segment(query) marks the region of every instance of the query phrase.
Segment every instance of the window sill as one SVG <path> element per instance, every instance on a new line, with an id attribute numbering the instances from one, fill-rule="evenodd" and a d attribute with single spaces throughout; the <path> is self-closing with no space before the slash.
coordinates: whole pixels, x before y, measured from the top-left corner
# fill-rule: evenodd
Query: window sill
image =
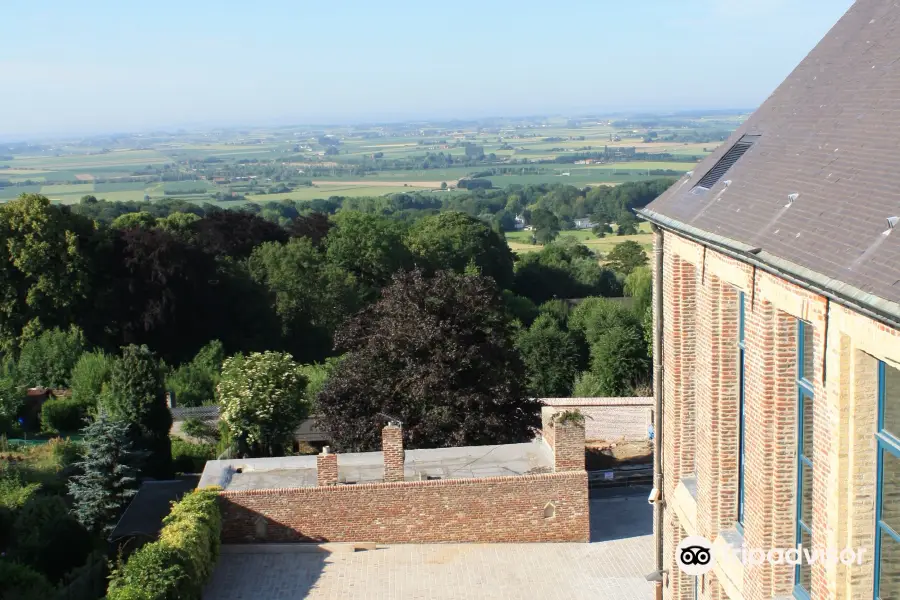
<path id="1" fill-rule="evenodd" d="M 713 545 L 715 557 L 715 565 L 714 569 L 717 578 L 728 596 L 735 599 L 743 598 L 743 579 L 744 569 L 741 560 L 741 552 L 744 541 L 743 535 L 735 529 L 721 530 Z"/>

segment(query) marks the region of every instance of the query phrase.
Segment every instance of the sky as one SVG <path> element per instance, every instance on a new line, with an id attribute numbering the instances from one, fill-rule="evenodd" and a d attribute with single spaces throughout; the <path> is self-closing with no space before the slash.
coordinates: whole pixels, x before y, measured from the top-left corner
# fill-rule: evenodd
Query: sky
<path id="1" fill-rule="evenodd" d="M 206 126 L 334 123 L 425 119 L 733 108 L 754 108 L 761 103 L 851 5 L 853 0 L 573 0 L 557 3 L 528 0 L 214 0 L 156 0 L 144 3 L 103 0 L 0 0 L 0 138 Z"/>

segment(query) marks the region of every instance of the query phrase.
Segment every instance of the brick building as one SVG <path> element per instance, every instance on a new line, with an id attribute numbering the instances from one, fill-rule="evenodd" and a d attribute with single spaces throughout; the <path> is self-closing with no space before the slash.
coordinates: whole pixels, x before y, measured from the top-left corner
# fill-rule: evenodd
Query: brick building
<path id="1" fill-rule="evenodd" d="M 657 598 L 727 598 L 900 599 L 900 184 L 900 5 L 892 0 L 859 0 L 774 93 L 721 148 L 640 213 L 655 226 L 655 388 L 658 405 L 657 499 L 654 530 L 658 544 Z M 866 549 L 853 563 L 745 565 L 734 551 L 796 547 L 798 543 L 814 549 Z M 714 541 L 714 569 L 697 578 L 683 574 L 674 560 L 679 541 L 695 534 Z"/>
<path id="2" fill-rule="evenodd" d="M 585 470 L 584 423 L 546 422 L 543 435 L 528 443 L 454 448 L 404 450 L 402 428 L 391 423 L 382 430 L 382 452 L 335 454 L 326 449 L 317 456 L 208 461 L 199 486 L 222 486 L 223 543 L 295 542 L 364 542 L 389 543 L 472 542 L 589 542 L 588 476 Z"/>

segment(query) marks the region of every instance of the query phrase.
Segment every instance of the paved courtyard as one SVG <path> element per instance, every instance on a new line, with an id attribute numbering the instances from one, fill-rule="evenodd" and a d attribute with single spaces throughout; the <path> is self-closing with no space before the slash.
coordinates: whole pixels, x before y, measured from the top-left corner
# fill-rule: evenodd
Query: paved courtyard
<path id="1" fill-rule="evenodd" d="M 234 546 L 225 548 L 204 598 L 212 600 L 245 600 L 308 599 L 312 600 L 401 599 L 443 600 L 486 599 L 535 599 L 647 600 L 652 597 L 652 585 L 643 577 L 653 570 L 653 548 L 650 533 L 652 515 L 644 491 L 592 500 L 592 539 L 597 540 L 589 544 L 461 544 L 393 545 L 371 550 L 354 552 L 345 545 L 295 546 L 283 552 L 273 552 L 276 548 L 244 547 Z"/>

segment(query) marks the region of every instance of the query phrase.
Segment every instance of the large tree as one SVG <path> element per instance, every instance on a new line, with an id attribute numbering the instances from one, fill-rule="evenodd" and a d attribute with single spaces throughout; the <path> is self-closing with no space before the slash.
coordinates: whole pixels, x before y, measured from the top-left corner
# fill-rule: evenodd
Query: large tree
<path id="1" fill-rule="evenodd" d="M 35 338 L 29 339 L 23 343 L 17 365 L 17 373 L 21 383 L 27 387 L 69 388 L 72 371 L 84 351 L 86 343 L 82 331 L 73 326 L 67 332 L 56 328 L 44 332 Z"/>
<path id="2" fill-rule="evenodd" d="M 171 446 L 169 435 L 172 423 L 171 413 L 166 405 L 162 366 L 156 356 L 145 346 L 130 345 L 122 348 L 121 356 L 117 357 L 111 366 L 109 383 L 101 397 L 101 407 L 111 418 L 123 421 L 130 425 L 136 449 L 149 453 L 144 465 L 144 474 L 157 478 L 164 478 L 171 475 Z"/>
<path id="3" fill-rule="evenodd" d="M 196 232 L 195 239 L 200 246 L 215 256 L 229 256 L 235 258 L 247 258 L 254 248 L 265 242 L 286 242 L 289 234 L 278 225 L 259 216 L 248 212 L 235 210 L 217 210 L 210 213 L 193 225 Z"/>
<path id="4" fill-rule="evenodd" d="M 526 397 L 524 366 L 514 346 L 512 327 L 495 281 L 485 277 L 442 271 L 430 278 L 418 270 L 395 275 L 392 284 L 383 290 L 381 299 L 348 322 L 337 335 L 338 348 L 349 352 L 333 372 L 318 397 L 319 412 L 337 447 L 346 451 L 378 450 L 386 414 L 403 422 L 405 443 L 411 448 L 472 445 L 517 442 L 528 439 L 530 427 L 538 424 L 539 405 Z"/>
<path id="5" fill-rule="evenodd" d="M 573 384 L 582 362 L 582 356 L 577 343 L 570 333 L 562 328 L 554 317 L 548 314 L 541 314 L 528 329 L 522 330 L 517 337 L 516 344 L 526 367 L 529 392 L 538 397 L 569 397 Z"/>
<path id="6" fill-rule="evenodd" d="M 320 247 L 333 226 L 327 214 L 319 212 L 313 212 L 309 214 L 297 216 L 288 227 L 288 232 L 291 237 L 303 237 L 308 238 L 315 247 Z"/>
<path id="7" fill-rule="evenodd" d="M 143 455 L 134 450 L 127 423 L 110 419 L 102 414 L 83 430 L 85 450 L 84 457 L 77 465 L 81 473 L 72 477 L 68 485 L 68 490 L 74 501 L 73 513 L 83 526 L 95 533 L 108 534 L 138 487 L 138 467 Z"/>
<path id="8" fill-rule="evenodd" d="M 507 288 L 512 284 L 513 255 L 505 240 L 485 223 L 461 212 L 447 212 L 423 218 L 415 224 L 408 235 L 407 244 L 415 257 L 418 265 L 430 271 L 451 270 L 461 274 L 471 265 L 477 267 L 483 275 L 493 278 L 501 288 Z"/>
<path id="9" fill-rule="evenodd" d="M 625 276 L 629 275 L 633 270 L 648 263 L 648 258 L 642 247 L 635 241 L 630 240 L 615 245 L 613 249 L 607 256 L 607 265 L 617 272 Z"/>
<path id="10" fill-rule="evenodd" d="M 68 325 L 75 322 L 87 296 L 90 282 L 87 250 L 94 232 L 92 222 L 72 213 L 65 207 L 53 206 L 46 197 L 35 194 L 27 194 L 0 206 L 0 351 L 14 351 L 21 335 L 35 335 L 45 328 Z"/>
<path id="11" fill-rule="evenodd" d="M 398 223 L 378 216 L 354 211 L 342 211 L 334 217 L 335 226 L 326 237 L 327 253 L 329 261 L 354 274 L 367 285 L 380 287 L 389 281 L 392 275 L 398 270 L 410 268 L 412 264 L 412 257 L 403 243 L 402 230 Z"/>
<path id="12" fill-rule="evenodd" d="M 236 441 L 240 454 L 252 456 L 280 456 L 292 440 L 292 435 L 300 421 L 308 412 L 308 405 L 305 400 L 304 393 L 307 382 L 300 366 L 287 353 L 265 352 L 244 356 L 239 354 L 225 360 L 217 390 L 217 394 L 221 409 L 221 418 L 232 439 Z"/>

